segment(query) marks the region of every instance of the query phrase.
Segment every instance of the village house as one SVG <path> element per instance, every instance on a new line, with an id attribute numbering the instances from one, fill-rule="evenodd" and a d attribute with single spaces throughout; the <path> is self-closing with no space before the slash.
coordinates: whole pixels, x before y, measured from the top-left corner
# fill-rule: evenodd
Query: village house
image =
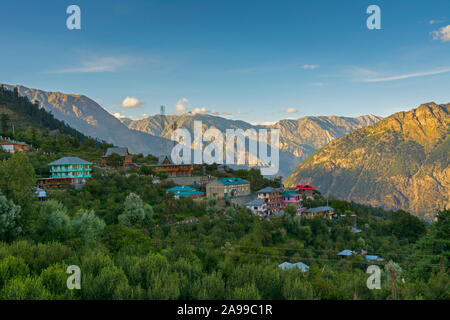
<path id="1" fill-rule="evenodd" d="M 283 209 L 288 205 L 292 205 L 296 207 L 297 209 L 297 214 L 299 215 L 301 214 L 302 206 L 302 199 L 301 195 L 296 192 L 292 190 L 286 190 L 281 194 L 282 198 L 282 205 Z"/>
<path id="2" fill-rule="evenodd" d="M 152 169 L 152 171 L 156 173 L 159 172 L 165 172 L 167 173 L 169 177 L 182 177 L 191 176 L 194 169 L 194 168 L 193 164 L 182 164 L 178 165 L 174 164 L 173 163 L 170 159 L 169 156 L 161 156 L 160 155 L 159 160 L 157 165 L 152 165 L 148 166 Z"/>
<path id="3" fill-rule="evenodd" d="M 75 186 L 84 185 L 88 179 L 92 177 L 92 163 L 77 157 L 64 157 L 49 164 L 50 168 L 50 178 L 38 179 L 38 186 L 42 188 L 55 187 L 66 185 L 73 185 Z"/>
<path id="4" fill-rule="evenodd" d="M 257 191 L 257 196 L 259 199 L 263 199 L 267 206 L 267 214 L 269 215 L 279 211 L 283 208 L 281 191 L 282 193 L 282 188 L 279 188 L 267 187 Z"/>
<path id="5" fill-rule="evenodd" d="M 29 150 L 29 146 L 26 143 L 22 142 L 15 141 L 7 138 L 0 138 L 0 147 L 4 150 L 11 153 L 16 153 L 14 152 L 21 151 L 26 152 Z"/>
<path id="6" fill-rule="evenodd" d="M 261 217 L 265 216 L 267 212 L 267 205 L 264 201 L 264 199 L 255 199 L 245 204 L 245 207 L 249 209 L 252 213 L 253 215 L 257 215 Z"/>
<path id="7" fill-rule="evenodd" d="M 166 193 L 172 193 L 174 194 L 174 198 L 177 199 L 188 197 L 195 199 L 200 199 L 204 197 L 205 193 L 197 190 L 197 189 L 187 186 L 177 186 L 167 190 Z"/>
<path id="8" fill-rule="evenodd" d="M 208 198 L 212 198 L 221 199 L 234 197 L 241 196 L 245 196 L 250 194 L 250 183 L 247 181 L 240 178 L 222 178 L 224 179 L 219 179 L 211 182 L 206 185 L 206 194 Z"/>
<path id="9" fill-rule="evenodd" d="M 132 163 L 132 157 L 126 147 L 111 147 L 109 148 L 108 148 L 105 154 L 102 158 L 102 164 L 106 166 L 107 164 L 107 158 L 113 154 L 116 154 L 120 156 L 123 160 L 123 166 L 126 166 Z"/>
<path id="10" fill-rule="evenodd" d="M 313 192 L 315 189 L 313 185 L 306 185 L 300 184 L 295 187 L 297 191 L 300 195 L 304 195 L 307 199 L 312 200 L 313 198 Z"/>
<path id="11" fill-rule="evenodd" d="M 316 216 L 321 216 L 325 218 L 332 219 L 334 212 L 334 208 L 327 206 L 321 206 L 323 207 L 319 207 L 303 210 L 301 213 L 301 215 L 306 217 L 308 218 L 312 218 Z"/>

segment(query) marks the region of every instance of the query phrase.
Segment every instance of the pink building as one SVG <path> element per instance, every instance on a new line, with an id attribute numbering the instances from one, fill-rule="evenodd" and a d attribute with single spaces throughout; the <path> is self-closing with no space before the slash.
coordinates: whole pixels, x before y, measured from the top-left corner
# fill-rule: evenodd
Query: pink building
<path id="1" fill-rule="evenodd" d="M 282 207 L 284 208 L 288 205 L 292 205 L 296 207 L 297 209 L 297 214 L 300 214 L 302 207 L 302 199 L 301 195 L 296 192 L 292 190 L 287 190 L 282 193 Z"/>

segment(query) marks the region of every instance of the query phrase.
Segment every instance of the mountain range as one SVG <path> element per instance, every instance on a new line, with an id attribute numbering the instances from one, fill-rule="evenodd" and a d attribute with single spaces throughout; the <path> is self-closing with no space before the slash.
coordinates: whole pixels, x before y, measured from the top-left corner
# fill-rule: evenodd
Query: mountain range
<path id="1" fill-rule="evenodd" d="M 323 193 L 342 199 L 382 207 L 386 209 L 403 209 L 416 214 L 432 214 L 445 207 L 449 208 L 450 190 L 450 168 L 449 105 L 440 105 L 433 103 L 427 103 L 407 112 L 396 113 L 376 123 L 354 131 L 338 139 L 332 141 L 300 163 L 290 176 L 285 181 L 285 185 L 294 185 L 298 183 L 311 183 Z"/>
<path id="2" fill-rule="evenodd" d="M 227 129 L 276 128 L 280 129 L 280 175 L 287 177 L 297 165 L 301 161 L 316 150 L 334 139 L 338 138 L 354 130 L 379 121 L 381 118 L 372 115 L 368 115 L 355 118 L 332 116 L 314 117 L 305 117 L 295 120 L 282 120 L 270 126 L 263 126 L 253 125 L 244 121 L 228 119 L 216 116 L 205 114 L 166 115 L 162 117 L 157 115 L 140 120 L 123 119 L 119 120 L 103 108 L 95 101 L 83 95 L 68 94 L 57 92 L 48 92 L 19 85 L 15 86 L 4 84 L 5 88 L 12 90 L 16 88 L 21 96 L 26 96 L 30 101 L 38 103 L 40 107 L 50 112 L 58 119 L 63 121 L 84 134 L 113 144 L 117 146 L 127 146 L 132 153 L 138 153 L 158 155 L 168 152 L 169 146 L 174 143 L 169 141 L 175 124 L 177 128 L 185 128 L 192 132 L 194 121 L 202 121 L 204 130 L 214 127 L 223 132 Z"/>

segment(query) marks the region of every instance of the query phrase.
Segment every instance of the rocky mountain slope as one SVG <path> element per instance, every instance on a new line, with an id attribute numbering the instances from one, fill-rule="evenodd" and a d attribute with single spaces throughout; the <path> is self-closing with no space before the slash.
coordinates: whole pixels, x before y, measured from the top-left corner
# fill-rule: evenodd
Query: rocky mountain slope
<path id="1" fill-rule="evenodd" d="M 378 206 L 388 209 L 404 209 L 416 214 L 431 214 L 440 208 L 449 207 L 450 191 L 450 169 L 449 104 L 443 105 L 429 103 L 407 112 L 399 112 L 372 125 L 354 131 L 339 139 L 332 141 L 302 162 L 285 181 L 285 185 L 294 185 L 298 183 L 311 183 L 324 193 L 346 200 Z"/>
<path id="2" fill-rule="evenodd" d="M 30 101 L 38 103 L 40 107 L 53 114 L 58 119 L 63 121 L 72 127 L 86 135 L 120 146 L 128 146 L 130 150 L 135 153 L 150 153 L 156 155 L 160 154 L 161 138 L 150 135 L 137 131 L 130 130 L 120 121 L 101 107 L 98 103 L 83 95 L 66 94 L 58 92 L 48 92 L 36 89 L 32 89 L 22 86 L 14 86 L 3 84 L 6 89 L 12 90 L 17 87 L 20 96 L 26 96 Z"/>
<path id="3" fill-rule="evenodd" d="M 58 92 L 48 92 L 36 89 L 32 89 L 22 86 L 2 85 L 7 89 L 12 90 L 17 87 L 19 94 L 26 97 L 33 102 L 37 102 L 39 106 L 52 113 L 57 119 L 61 120 L 86 135 L 120 146 L 128 146 L 131 152 L 157 155 L 169 152 L 173 142 L 169 141 L 175 124 L 177 128 L 187 128 L 192 134 L 194 121 L 202 120 L 204 130 L 214 127 L 225 133 L 226 129 L 275 128 L 280 129 L 280 175 L 287 177 L 297 165 L 301 161 L 316 150 L 334 139 L 338 138 L 358 128 L 377 122 L 380 118 L 370 115 L 354 118 L 332 116 L 326 117 L 307 117 L 294 120 L 282 120 L 271 126 L 256 126 L 243 121 L 226 119 L 221 117 L 204 114 L 167 115 L 163 117 L 157 115 L 135 121 L 128 119 L 119 120 L 112 115 L 91 99 L 83 95 L 66 94 Z M 162 146 L 165 151 L 160 151 Z"/>
<path id="4" fill-rule="evenodd" d="M 174 128 L 185 128 L 193 134 L 194 121 L 201 121 L 205 130 L 212 127 L 218 129 L 222 132 L 226 132 L 226 129 L 244 129 L 242 130 L 265 128 L 269 129 L 276 128 L 280 130 L 280 174 L 284 176 L 288 176 L 299 162 L 311 154 L 317 149 L 325 145 L 329 142 L 346 134 L 354 130 L 375 123 L 382 118 L 371 115 L 362 116 L 357 118 L 340 117 L 334 116 L 310 117 L 306 117 L 295 120 L 282 120 L 271 126 L 256 126 L 243 121 L 226 119 L 221 117 L 204 114 L 184 114 L 182 115 L 168 115 L 162 118 L 158 115 L 139 120 L 122 119 L 122 122 L 127 125 L 130 129 L 141 131 L 153 135 L 160 136 L 170 139 Z"/>

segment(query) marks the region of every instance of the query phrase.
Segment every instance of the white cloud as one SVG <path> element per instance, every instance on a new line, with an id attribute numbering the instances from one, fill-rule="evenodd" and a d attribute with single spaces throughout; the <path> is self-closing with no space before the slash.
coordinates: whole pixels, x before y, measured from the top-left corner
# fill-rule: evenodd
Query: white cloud
<path id="1" fill-rule="evenodd" d="M 359 82 L 366 82 L 370 83 L 377 82 L 384 82 L 400 80 L 417 77 L 427 76 L 440 74 L 450 72 L 450 68 L 443 68 L 439 69 L 428 71 L 419 72 L 389 76 L 385 76 L 369 77 L 362 79 L 359 80 Z"/>
<path id="2" fill-rule="evenodd" d="M 269 126 L 274 124 L 278 121 L 252 121 L 254 122 L 250 122 L 250 124 L 255 125 L 265 126 Z"/>
<path id="3" fill-rule="evenodd" d="M 118 119 L 124 118 L 126 117 L 118 112 L 117 112 L 112 115 Z"/>
<path id="4" fill-rule="evenodd" d="M 199 114 L 208 114 L 217 115 L 220 113 L 213 109 L 211 109 L 211 110 L 205 107 L 196 107 L 190 110 L 188 108 L 189 101 L 187 98 L 183 97 L 182 99 L 178 100 L 176 104 L 175 105 L 175 114 L 179 114 L 188 113 L 192 115 Z"/>
<path id="5" fill-rule="evenodd" d="M 187 110 L 186 104 L 188 103 L 188 99 L 183 97 L 182 99 L 178 100 L 174 107 L 175 109 L 175 113 L 177 114 L 181 114 L 186 112 Z"/>
<path id="6" fill-rule="evenodd" d="M 311 70 L 319 68 L 319 65 L 308 64 L 304 64 L 306 65 L 301 66 L 301 69 L 307 69 Z"/>
<path id="7" fill-rule="evenodd" d="M 232 112 L 224 112 L 221 114 L 226 115 L 232 115 Z"/>
<path id="8" fill-rule="evenodd" d="M 435 20 L 433 19 L 428 21 L 429 24 L 432 25 L 445 22 L 446 21 L 444 17 L 443 19 Z"/>
<path id="9" fill-rule="evenodd" d="M 121 106 L 123 108 L 135 108 L 141 106 L 143 103 L 144 102 L 134 97 L 128 96 L 122 101 Z"/>
<path id="10" fill-rule="evenodd" d="M 294 108 L 286 108 L 285 111 L 285 113 L 290 114 L 297 113 L 298 111 L 298 109 Z"/>
<path id="11" fill-rule="evenodd" d="M 324 86 L 324 83 L 322 82 L 316 82 L 312 84 L 315 86 L 320 87 Z"/>
<path id="12" fill-rule="evenodd" d="M 450 25 L 446 25 L 448 26 L 443 27 L 438 30 L 432 32 L 433 40 L 440 40 L 443 42 L 449 42 L 450 40 Z"/>
<path id="13" fill-rule="evenodd" d="M 134 60 L 128 57 L 122 57 L 104 56 L 102 57 L 89 57 L 79 63 L 78 66 L 68 68 L 64 68 L 56 71 L 50 73 L 95 73 L 112 72 L 116 72 L 128 65 Z"/>

